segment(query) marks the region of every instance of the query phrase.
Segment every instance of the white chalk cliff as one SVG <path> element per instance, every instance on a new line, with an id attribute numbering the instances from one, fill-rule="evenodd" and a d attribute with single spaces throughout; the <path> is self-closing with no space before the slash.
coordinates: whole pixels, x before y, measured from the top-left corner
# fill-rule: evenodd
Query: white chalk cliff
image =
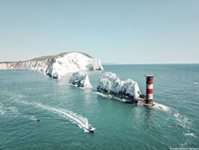
<path id="1" fill-rule="evenodd" d="M 121 81 L 116 75 L 115 73 L 107 72 L 105 72 L 100 78 L 98 83 L 98 87 L 97 88 L 98 92 L 104 92 L 102 93 L 112 94 L 120 98 L 131 99 L 135 99 L 139 98 L 141 93 L 138 85 L 137 82 L 134 81 L 130 79 L 124 80 L 126 81 Z"/>
<path id="2" fill-rule="evenodd" d="M 14 69 L 25 69 L 24 66 L 24 62 L 20 61 L 16 62 L 0 62 L 0 70 Z"/>
<path id="3" fill-rule="evenodd" d="M 69 81 L 69 83 L 78 87 L 88 88 L 92 88 L 92 86 L 90 82 L 87 74 L 79 73 L 80 72 L 77 72 L 73 73 Z"/>
<path id="4" fill-rule="evenodd" d="M 20 69 L 26 69 L 37 70 L 54 78 L 59 78 L 65 75 L 70 72 L 74 72 L 86 70 L 103 70 L 103 68 L 99 59 L 92 58 L 92 57 L 87 54 L 78 52 L 70 52 L 66 53 L 63 53 L 58 55 L 50 56 L 45 56 L 37 58 L 27 61 L 20 62 Z M 19 69 L 15 67 L 16 64 L 12 65 L 14 64 L 11 62 L 0 63 L 0 69 Z"/>

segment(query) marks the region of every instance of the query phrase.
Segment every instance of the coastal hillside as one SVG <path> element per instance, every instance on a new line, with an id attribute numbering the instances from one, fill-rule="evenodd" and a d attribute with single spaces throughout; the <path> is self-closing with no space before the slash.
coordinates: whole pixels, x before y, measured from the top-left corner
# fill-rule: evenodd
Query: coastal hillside
<path id="1" fill-rule="evenodd" d="M 27 61 L 11 62 L 4 62 L 0 63 L 0 68 L 1 70 L 10 69 L 26 69 L 37 70 L 54 78 L 59 78 L 70 72 L 75 72 L 85 70 L 103 70 L 103 68 L 99 59 L 92 58 L 91 56 L 85 53 L 77 52 L 65 52 L 67 53 L 62 53 L 57 55 L 45 56 L 40 57 L 32 59 Z"/>
<path id="2" fill-rule="evenodd" d="M 24 64 L 24 62 L 20 61 L 16 62 L 0 62 L 0 70 L 16 69 L 25 69 Z"/>

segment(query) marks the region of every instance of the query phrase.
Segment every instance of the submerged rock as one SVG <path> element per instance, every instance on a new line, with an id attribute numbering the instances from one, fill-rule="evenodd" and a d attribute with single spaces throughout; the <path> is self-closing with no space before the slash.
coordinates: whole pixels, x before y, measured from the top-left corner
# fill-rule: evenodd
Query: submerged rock
<path id="1" fill-rule="evenodd" d="M 105 72 L 100 78 L 98 83 L 97 90 L 99 92 L 104 92 L 108 94 L 111 94 L 120 98 L 124 98 L 128 100 L 129 99 L 135 99 L 140 98 L 140 95 L 141 93 L 138 85 L 137 82 L 134 81 L 130 79 L 124 80 L 126 81 L 121 81 L 116 75 L 115 73 L 107 72 Z"/>
<path id="2" fill-rule="evenodd" d="M 74 72 L 76 73 L 73 73 L 69 81 L 69 83 L 78 87 L 91 88 L 92 88 L 92 86 L 90 82 L 87 74 L 83 74 L 82 72 L 81 74 L 78 72 Z"/>

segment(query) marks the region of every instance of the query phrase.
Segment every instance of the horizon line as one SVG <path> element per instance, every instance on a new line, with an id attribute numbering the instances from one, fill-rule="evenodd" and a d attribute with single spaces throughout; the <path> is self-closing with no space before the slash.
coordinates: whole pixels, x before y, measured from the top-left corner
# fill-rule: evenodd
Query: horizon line
<path id="1" fill-rule="evenodd" d="M 122 64 L 116 63 L 102 63 L 102 65 L 175 65 L 179 64 L 180 65 L 193 64 L 199 64 L 199 63 L 120 63 Z"/>

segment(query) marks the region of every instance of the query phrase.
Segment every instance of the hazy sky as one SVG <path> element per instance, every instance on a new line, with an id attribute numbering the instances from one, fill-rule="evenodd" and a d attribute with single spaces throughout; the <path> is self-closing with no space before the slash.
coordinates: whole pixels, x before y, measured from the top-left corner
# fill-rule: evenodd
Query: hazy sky
<path id="1" fill-rule="evenodd" d="M 199 0 L 0 0 L 0 61 L 25 60 L 40 56 L 57 54 L 69 51 L 78 51 L 85 52 L 96 58 L 101 59 L 102 63 L 134 64 L 153 63 L 199 63 Z"/>

